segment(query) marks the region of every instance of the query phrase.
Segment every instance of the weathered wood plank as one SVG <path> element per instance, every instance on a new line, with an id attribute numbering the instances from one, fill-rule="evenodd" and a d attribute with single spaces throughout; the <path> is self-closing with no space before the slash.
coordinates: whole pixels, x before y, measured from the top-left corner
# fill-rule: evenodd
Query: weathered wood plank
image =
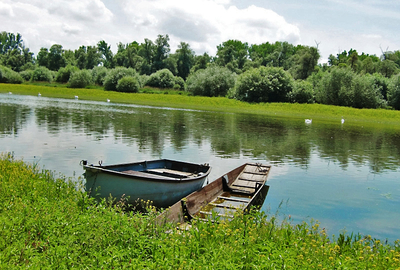
<path id="1" fill-rule="evenodd" d="M 190 172 L 186 172 L 180 171 L 164 168 L 159 168 L 155 169 L 149 169 L 146 171 L 153 172 L 160 174 L 164 174 L 163 173 L 175 175 L 179 176 L 186 177 L 193 175 L 194 174 Z"/>
<path id="2" fill-rule="evenodd" d="M 119 173 L 123 173 L 139 177 L 141 177 L 153 179 L 170 180 L 177 180 L 176 178 L 164 176 L 151 174 L 149 173 L 139 171 L 131 170 L 125 170 L 127 171 L 122 171 Z"/>

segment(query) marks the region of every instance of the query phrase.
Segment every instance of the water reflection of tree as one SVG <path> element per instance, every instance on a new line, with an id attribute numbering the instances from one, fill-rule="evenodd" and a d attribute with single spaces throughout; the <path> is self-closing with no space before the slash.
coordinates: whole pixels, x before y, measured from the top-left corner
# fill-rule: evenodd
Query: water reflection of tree
<path id="1" fill-rule="evenodd" d="M 319 129 L 317 133 L 319 135 L 316 139 L 316 144 L 318 148 L 319 155 L 322 157 L 327 157 L 338 162 L 345 168 L 350 161 L 355 164 L 360 166 L 368 164 L 372 172 L 380 172 L 386 170 L 395 170 L 399 167 L 400 147 L 399 135 L 397 133 L 373 128 L 369 129 L 358 127 L 348 127 L 339 129 L 332 126 L 326 126 Z"/>
<path id="2" fill-rule="evenodd" d="M 21 106 L 10 104 L 12 105 L 6 104 L 0 104 L 0 135 L 16 135 L 19 133 L 19 129 L 25 125 L 28 117 L 31 112 L 30 108 L 26 106 Z"/>
<path id="3" fill-rule="evenodd" d="M 140 151 L 149 151 L 161 157 L 166 143 L 170 143 L 177 152 L 182 151 L 190 142 L 199 145 L 206 143 L 210 145 L 215 155 L 228 158 L 237 158 L 242 155 L 261 160 L 280 162 L 289 162 L 308 167 L 313 153 L 317 153 L 321 158 L 327 158 L 338 163 L 346 169 L 349 163 L 362 166 L 369 165 L 372 171 L 377 173 L 387 170 L 396 170 L 400 164 L 400 137 L 397 133 L 377 128 L 373 129 L 327 124 L 317 124 L 310 126 L 305 125 L 302 119 L 278 119 L 260 115 L 199 112 L 145 108 L 126 108 L 94 106 L 89 110 L 73 109 L 53 106 L 35 108 L 36 123 L 40 126 L 46 126 L 49 132 L 55 134 L 71 130 L 93 136 L 97 140 L 101 140 L 111 135 L 116 140 L 128 145 L 137 145 Z M 30 108 L 17 105 L 1 105 L 0 110 L 1 121 L 0 130 L 3 134 L 17 133 L 19 128 L 26 120 L 27 115 L 31 112 Z"/>

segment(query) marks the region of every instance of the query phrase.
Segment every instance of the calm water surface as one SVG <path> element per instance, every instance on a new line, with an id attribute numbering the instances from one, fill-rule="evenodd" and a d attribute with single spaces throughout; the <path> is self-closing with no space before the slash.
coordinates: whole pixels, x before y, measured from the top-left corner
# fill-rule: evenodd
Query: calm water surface
<path id="1" fill-rule="evenodd" d="M 330 235 L 345 231 L 371 235 L 377 238 L 393 241 L 400 238 L 400 216 L 399 212 L 400 192 L 399 168 L 400 164 L 400 135 L 390 130 L 370 129 L 338 123 L 332 124 L 314 122 L 307 126 L 302 119 L 283 119 L 247 114 L 231 114 L 116 104 L 104 102 L 95 102 L 0 94 L 0 152 L 14 152 L 15 157 L 36 163 L 41 167 L 78 180 L 84 172 L 78 163 L 84 158 L 93 164 L 101 160 L 104 164 L 139 161 L 157 158 L 167 158 L 199 163 L 210 163 L 212 167 L 211 180 L 246 162 L 259 162 L 273 165 L 269 178 L 270 191 L 262 209 L 271 214 L 278 213 L 281 219 L 290 217 L 294 223 L 317 219 Z"/>

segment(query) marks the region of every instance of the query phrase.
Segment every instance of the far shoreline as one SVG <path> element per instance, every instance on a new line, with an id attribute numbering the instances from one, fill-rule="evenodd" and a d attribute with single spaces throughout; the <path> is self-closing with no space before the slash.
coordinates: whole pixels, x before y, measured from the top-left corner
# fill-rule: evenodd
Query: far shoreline
<path id="1" fill-rule="evenodd" d="M 49 86 L 45 85 L 21 84 L 8 84 L 0 83 L 0 93 L 7 93 L 36 96 L 40 93 L 41 97 L 72 99 L 76 96 L 81 100 L 101 101 L 113 103 L 129 104 L 176 108 L 210 111 L 233 113 L 245 113 L 258 114 L 277 117 L 305 119 L 313 119 L 312 123 L 321 122 L 335 122 L 340 123 L 344 119 L 346 125 L 353 125 L 365 127 L 369 126 L 376 127 L 400 130 L 400 111 L 384 109 L 358 109 L 338 106 L 317 104 L 269 103 L 256 103 L 252 104 L 224 97 L 210 97 L 182 95 L 182 91 L 178 91 L 169 89 L 154 89 L 153 93 L 146 93 L 145 89 L 141 89 L 139 93 L 126 93 L 102 90 L 100 87 L 92 89 L 86 89 L 68 88 L 63 84 Z"/>

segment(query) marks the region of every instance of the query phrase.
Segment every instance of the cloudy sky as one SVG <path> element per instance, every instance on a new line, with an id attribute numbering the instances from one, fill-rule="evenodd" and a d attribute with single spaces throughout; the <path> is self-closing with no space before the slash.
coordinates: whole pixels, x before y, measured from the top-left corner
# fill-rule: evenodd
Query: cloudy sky
<path id="1" fill-rule="evenodd" d="M 284 41 L 297 45 L 318 46 L 321 54 L 321 62 L 326 62 L 329 54 L 335 54 L 352 48 L 360 52 L 381 56 L 381 50 L 400 50 L 400 36 L 397 28 L 400 24 L 400 1 L 375 0 L 251 0 L 102 0 L 0 0 L 0 31 L 20 33 L 27 47 L 36 55 L 41 47 L 49 48 L 54 44 L 60 44 L 66 49 L 74 50 L 83 45 L 96 45 L 98 41 L 104 40 L 111 45 L 115 54 L 117 42 L 128 43 L 135 41 L 141 43 L 147 38 L 154 41 L 159 34 L 168 34 L 170 38 L 171 52 L 175 52 L 178 44 L 182 41 L 189 43 L 192 49 L 198 54 L 205 52 L 215 55 L 217 45 L 230 39 L 236 39 L 249 44 L 259 44 L 267 42 Z"/>

